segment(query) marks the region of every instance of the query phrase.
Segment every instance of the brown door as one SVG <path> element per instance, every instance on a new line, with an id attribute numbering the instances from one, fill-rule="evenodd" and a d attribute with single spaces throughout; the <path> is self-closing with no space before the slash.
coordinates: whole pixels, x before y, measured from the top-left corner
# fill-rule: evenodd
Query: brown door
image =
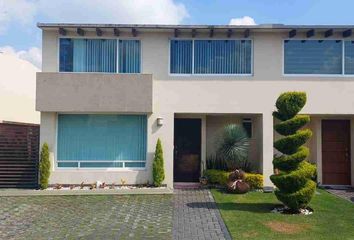
<path id="1" fill-rule="evenodd" d="M 199 181 L 200 173 L 201 151 L 201 119 L 175 119 L 174 134 L 174 182 L 195 182 Z"/>
<path id="2" fill-rule="evenodd" d="M 332 185 L 350 185 L 351 179 L 351 172 L 350 163 L 351 159 L 350 154 L 350 120 L 322 120 L 322 164 L 323 180 L 323 184 Z"/>

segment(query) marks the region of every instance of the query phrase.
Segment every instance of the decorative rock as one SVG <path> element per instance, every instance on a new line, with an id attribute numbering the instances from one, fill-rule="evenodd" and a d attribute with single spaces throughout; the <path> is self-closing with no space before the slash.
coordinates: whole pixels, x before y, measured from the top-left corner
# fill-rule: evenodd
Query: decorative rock
<path id="1" fill-rule="evenodd" d="M 245 174 L 242 170 L 236 169 L 234 172 L 230 173 L 229 178 L 228 180 L 230 181 L 234 181 L 233 182 L 237 180 L 244 180 L 245 178 Z"/>
<path id="2" fill-rule="evenodd" d="M 242 194 L 246 193 L 250 190 L 250 186 L 245 182 L 244 182 L 241 180 L 237 180 L 235 181 L 229 181 L 227 185 L 227 188 L 228 192 L 233 193 Z"/>

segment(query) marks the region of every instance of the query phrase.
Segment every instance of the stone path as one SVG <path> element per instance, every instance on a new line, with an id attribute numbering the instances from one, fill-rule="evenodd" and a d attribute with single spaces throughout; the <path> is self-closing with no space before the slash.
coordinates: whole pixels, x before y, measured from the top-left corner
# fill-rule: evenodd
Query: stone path
<path id="1" fill-rule="evenodd" d="M 173 200 L 174 204 L 173 227 L 173 239 L 178 240 L 183 239 L 196 240 L 213 239 L 211 240 L 226 239 L 231 239 L 229 234 L 217 208 L 214 200 L 209 190 L 193 189 L 184 190 L 180 189 L 176 189 L 174 193 L 174 198 Z"/>
<path id="2" fill-rule="evenodd" d="M 172 195 L 141 195 L 119 196 L 114 195 L 106 196 L 99 195 L 95 196 L 52 196 L 22 197 L 0 197 L 0 239 L 115 239 L 161 239 L 165 240 L 172 239 L 172 214 L 173 212 Z"/>
<path id="3" fill-rule="evenodd" d="M 328 188 L 330 189 L 325 189 L 331 193 L 343 198 L 344 198 L 354 203 L 354 188 L 342 189 L 332 189 Z"/>

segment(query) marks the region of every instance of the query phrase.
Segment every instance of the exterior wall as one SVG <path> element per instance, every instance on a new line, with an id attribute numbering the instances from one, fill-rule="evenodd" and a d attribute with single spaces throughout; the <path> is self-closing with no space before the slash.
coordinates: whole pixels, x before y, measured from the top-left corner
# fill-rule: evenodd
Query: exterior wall
<path id="1" fill-rule="evenodd" d="M 173 37 L 173 33 L 151 33 L 145 32 L 138 36 L 142 41 L 142 73 L 153 74 L 153 113 L 149 118 L 149 151 L 153 152 L 153 147 L 158 137 L 162 138 L 164 150 L 166 167 L 166 183 L 172 185 L 173 165 L 173 136 L 174 114 L 257 114 L 255 125 L 262 130 L 258 133 L 261 140 L 258 147 L 260 151 L 261 169 L 265 176 L 265 185 L 272 185 L 268 177 L 273 171 L 272 163 L 273 155 L 273 118 L 271 114 L 274 109 L 275 102 L 280 93 L 286 91 L 305 91 L 308 96 L 308 102 L 302 112 L 314 115 L 347 115 L 354 114 L 354 77 L 346 76 L 286 76 L 282 74 L 283 62 L 283 39 L 287 38 L 287 33 L 255 32 L 250 34 L 253 41 L 253 76 L 247 76 L 173 76 L 169 74 L 169 43 L 168 39 Z M 44 31 L 43 38 L 43 72 L 58 71 L 58 41 L 56 32 Z M 164 117 L 164 125 L 157 130 L 153 127 L 157 117 Z M 318 150 L 315 156 L 311 154 L 311 158 L 322 159 Z M 222 35 L 215 33 L 215 38 L 224 37 L 226 33 Z M 68 173 L 62 173 L 61 176 L 71 175 Z M 45 132 L 40 134 L 46 139 Z M 181 38 L 190 36 L 182 34 Z M 203 37 L 203 34 L 198 34 L 198 37 Z M 46 120 L 42 118 L 43 126 Z M 339 37 L 335 35 L 329 39 Z M 318 129 L 318 124 L 314 127 Z M 316 139 L 320 138 L 316 134 Z"/>
<path id="2" fill-rule="evenodd" d="M 65 112 L 113 112 L 152 113 L 152 99 L 153 95 L 152 90 L 152 76 L 149 74 L 112 74 L 90 73 L 47 73 L 37 73 L 37 86 L 36 109 L 40 111 Z"/>

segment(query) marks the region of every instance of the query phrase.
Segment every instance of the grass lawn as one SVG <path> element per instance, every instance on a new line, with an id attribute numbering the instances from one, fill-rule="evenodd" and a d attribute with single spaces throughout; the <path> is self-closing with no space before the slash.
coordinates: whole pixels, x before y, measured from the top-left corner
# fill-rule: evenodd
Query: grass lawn
<path id="1" fill-rule="evenodd" d="M 220 190 L 213 189 L 212 193 L 227 227 L 233 239 L 302 239 L 331 239 L 354 240 L 354 204 L 333 195 L 323 190 L 316 190 L 319 192 L 314 197 L 310 205 L 314 210 L 313 215 L 306 216 L 300 215 L 288 215 L 273 213 L 269 212 L 280 204 L 273 193 L 251 192 L 244 195 L 227 194 Z"/>

